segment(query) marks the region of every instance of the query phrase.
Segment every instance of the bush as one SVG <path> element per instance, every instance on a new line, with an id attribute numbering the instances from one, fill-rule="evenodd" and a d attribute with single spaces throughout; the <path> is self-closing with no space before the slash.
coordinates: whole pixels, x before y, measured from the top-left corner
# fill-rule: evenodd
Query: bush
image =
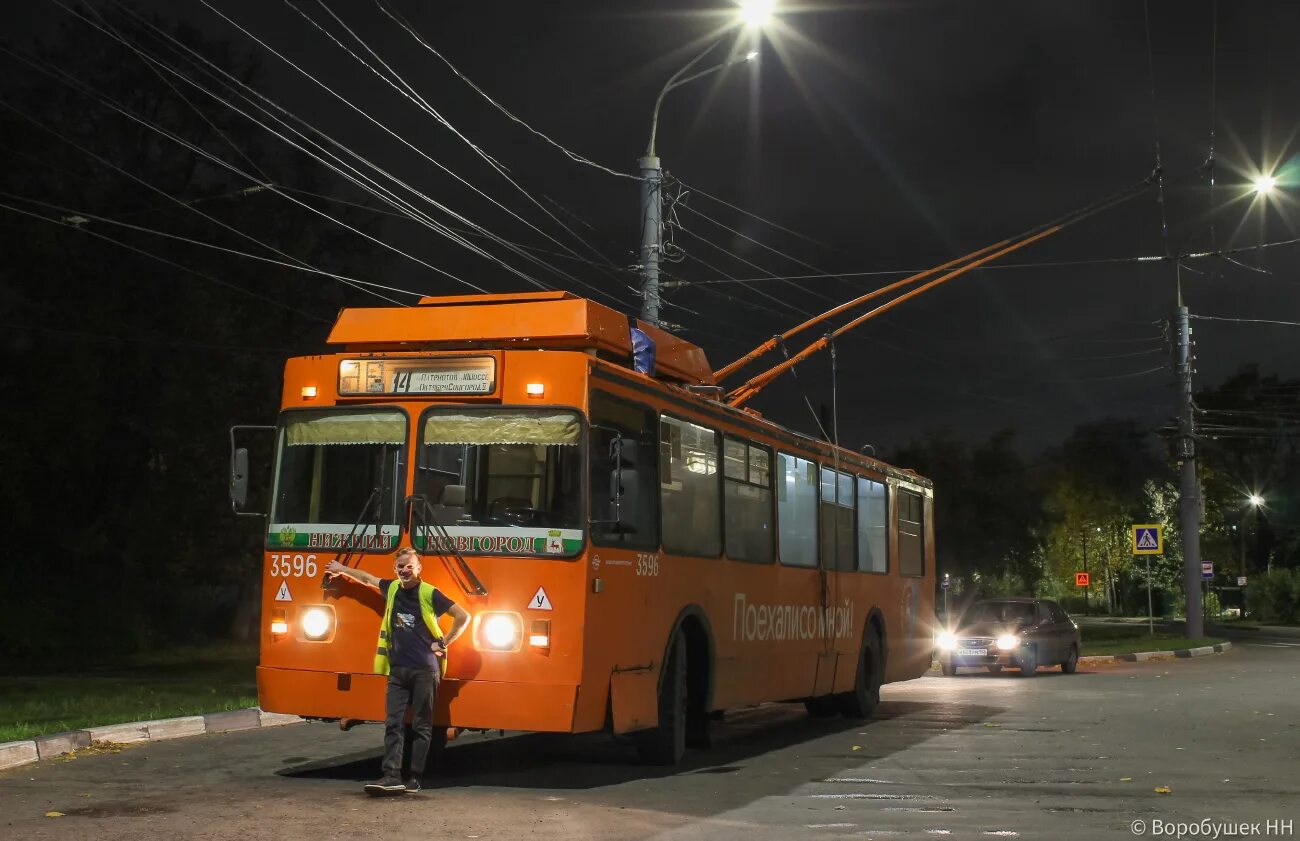
<path id="1" fill-rule="evenodd" d="M 1296 623 L 1300 618 L 1300 569 L 1276 569 L 1271 572 L 1252 577 L 1246 589 L 1247 606 L 1249 617 L 1264 622 Z"/>

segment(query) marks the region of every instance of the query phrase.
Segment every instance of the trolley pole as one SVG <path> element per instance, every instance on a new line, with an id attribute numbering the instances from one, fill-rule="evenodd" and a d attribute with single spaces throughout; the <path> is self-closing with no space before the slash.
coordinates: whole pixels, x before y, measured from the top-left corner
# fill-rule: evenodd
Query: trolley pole
<path id="1" fill-rule="evenodd" d="M 638 160 L 642 182 L 640 192 L 642 236 L 639 260 L 642 276 L 642 291 L 641 320 L 655 326 L 659 325 L 660 295 L 659 264 L 661 251 L 662 225 L 662 171 L 659 157 L 651 152 Z"/>
<path id="2" fill-rule="evenodd" d="M 1189 311 L 1182 303 L 1180 294 L 1175 319 L 1177 335 L 1177 372 L 1180 403 L 1179 416 L 1178 457 L 1181 461 L 1180 520 L 1184 562 L 1184 586 L 1185 592 L 1186 636 L 1193 639 L 1204 636 L 1201 593 L 1200 512 L 1201 502 L 1196 466 L 1196 437 L 1192 383 L 1194 357 L 1191 352 L 1191 333 Z"/>

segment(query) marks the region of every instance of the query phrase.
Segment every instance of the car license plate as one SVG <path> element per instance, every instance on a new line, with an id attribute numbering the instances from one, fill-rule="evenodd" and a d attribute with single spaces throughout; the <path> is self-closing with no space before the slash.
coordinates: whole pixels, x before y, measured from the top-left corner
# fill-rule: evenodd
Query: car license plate
<path id="1" fill-rule="evenodd" d="M 960 656 L 987 656 L 987 649 L 979 648 L 958 648 L 955 653 Z"/>

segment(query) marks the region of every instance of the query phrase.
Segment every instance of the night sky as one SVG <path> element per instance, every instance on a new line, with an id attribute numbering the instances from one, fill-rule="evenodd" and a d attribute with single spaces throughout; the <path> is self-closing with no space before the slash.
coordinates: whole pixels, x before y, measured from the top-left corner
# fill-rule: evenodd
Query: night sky
<path id="1" fill-rule="evenodd" d="M 675 279 L 703 281 L 841 272 L 841 278 L 703 284 L 669 291 L 663 317 L 705 348 L 715 369 L 784 327 L 897 276 L 861 274 L 928 267 L 1081 207 L 1147 177 L 1162 149 L 1167 240 L 1156 190 L 1003 260 L 1003 264 L 1086 261 L 1245 247 L 1294 237 L 1288 178 L 1300 111 L 1300 4 L 1273 0 L 1150 1 L 1150 54 L 1144 2 L 915 1 L 784 3 L 757 59 L 672 92 L 663 106 L 657 146 L 665 169 L 687 189 L 671 234 L 684 259 L 666 267 Z M 891 449 L 932 428 L 947 428 L 969 441 L 1010 426 L 1028 450 L 1058 442 L 1078 423 L 1125 415 L 1157 427 L 1175 411 L 1163 322 L 1176 304 L 1175 265 L 1119 261 L 973 272 L 875 320 L 838 344 L 841 443 Z M 209 0 L 215 7 L 396 133 L 559 242 L 553 242 L 444 174 L 195 0 L 142 6 L 183 17 L 206 34 L 259 57 L 266 95 L 389 171 L 506 239 L 621 267 L 608 273 L 570 257 L 542 255 L 549 264 L 636 309 L 637 183 L 576 162 L 495 110 L 368 0 L 333 0 L 328 7 L 451 123 L 591 247 L 574 238 L 453 135 L 312 27 L 299 10 L 360 50 L 317 2 Z M 392 2 L 430 44 L 519 118 L 579 155 L 628 173 L 645 147 L 653 102 L 662 83 L 713 38 L 735 5 L 715 2 Z M 1186 260 L 1182 293 L 1194 315 L 1300 321 L 1293 244 L 1218 259 Z M 1215 385 L 1247 362 L 1288 378 L 1300 375 L 1296 327 L 1196 321 L 1198 385 Z M 530 289 L 519 278 L 408 221 L 393 219 L 380 227 L 384 240 L 494 292 Z M 816 430 L 805 404 L 830 403 L 829 358 L 823 353 L 752 404 L 794 429 Z M 426 294 L 459 294 L 466 288 L 400 257 L 372 279 Z M 50 38 L 65 11 L 39 3 L 11 39 Z M 1282 196 L 1268 203 L 1245 196 L 1244 187 L 1262 168 L 1279 175 Z M 798 238 L 688 190 L 692 185 L 818 242 Z M 374 199 L 323 176 L 324 191 L 375 205 Z M 538 280 L 587 294 L 580 284 L 529 266 Z M 1218 187 L 1211 198 L 1205 163 L 1213 133 Z"/>

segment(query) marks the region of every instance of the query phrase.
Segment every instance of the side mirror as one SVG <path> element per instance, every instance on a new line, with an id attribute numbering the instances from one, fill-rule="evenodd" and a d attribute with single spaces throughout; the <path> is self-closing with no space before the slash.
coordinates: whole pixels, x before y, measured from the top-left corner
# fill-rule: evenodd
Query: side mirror
<path id="1" fill-rule="evenodd" d="M 235 513 L 240 513 L 247 503 L 249 458 L 247 448 L 242 448 L 235 449 L 232 455 L 230 482 L 230 494 L 232 509 Z"/>
<path id="2" fill-rule="evenodd" d="M 606 498 L 600 502 L 601 511 L 597 509 L 597 498 L 593 493 L 592 504 L 593 518 L 590 524 L 594 527 L 600 526 L 605 534 L 620 534 L 636 532 L 635 526 L 625 520 L 625 512 L 638 510 L 639 485 L 637 469 L 638 455 L 638 443 L 634 438 L 626 437 L 616 428 L 593 425 L 592 429 L 607 433 L 610 437 L 603 447 L 593 452 L 593 459 L 599 458 L 598 453 L 603 456 L 609 470 Z"/>
<path id="3" fill-rule="evenodd" d="M 627 518 L 626 513 L 639 510 L 639 498 L 640 490 L 637 470 L 633 468 L 616 468 L 611 471 L 609 495 L 614 516 L 613 531 L 620 533 L 634 533 L 638 530 Z"/>
<path id="4" fill-rule="evenodd" d="M 274 431 L 276 427 L 264 426 L 239 425 L 231 427 L 230 436 L 231 451 L 230 460 L 229 492 L 232 510 L 235 515 L 246 517 L 265 517 L 265 512 L 246 512 L 249 484 L 249 450 L 245 447 L 236 447 L 236 435 L 245 430 L 254 430 L 266 432 Z"/>

